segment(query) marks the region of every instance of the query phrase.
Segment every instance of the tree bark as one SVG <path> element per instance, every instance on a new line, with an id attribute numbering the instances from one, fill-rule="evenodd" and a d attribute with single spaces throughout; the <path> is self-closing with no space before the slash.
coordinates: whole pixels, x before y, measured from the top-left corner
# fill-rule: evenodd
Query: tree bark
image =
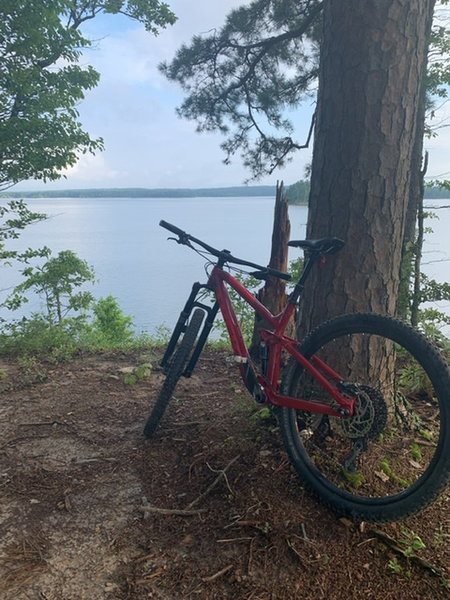
<path id="1" fill-rule="evenodd" d="M 274 222 L 273 227 L 270 260 L 268 266 L 276 270 L 286 272 L 288 268 L 288 242 L 290 238 L 290 224 L 288 212 L 288 203 L 287 198 L 284 194 L 283 183 L 277 184 L 274 212 Z M 287 296 L 285 292 L 286 284 L 284 280 L 274 277 L 269 277 L 258 295 L 260 300 L 273 314 L 277 314 L 281 312 L 285 305 Z"/>
<path id="2" fill-rule="evenodd" d="M 358 311 L 369 311 L 392 315 L 396 310 L 405 222 L 411 183 L 411 167 L 417 134 L 422 77 L 426 63 L 427 41 L 434 0 L 327 0 L 324 9 L 324 30 L 321 57 L 316 128 L 312 167 L 310 203 L 307 233 L 309 238 L 336 236 L 346 241 L 346 245 L 340 253 L 329 258 L 325 268 L 315 270 L 305 291 L 302 315 L 302 327 L 307 329 L 333 315 Z"/>

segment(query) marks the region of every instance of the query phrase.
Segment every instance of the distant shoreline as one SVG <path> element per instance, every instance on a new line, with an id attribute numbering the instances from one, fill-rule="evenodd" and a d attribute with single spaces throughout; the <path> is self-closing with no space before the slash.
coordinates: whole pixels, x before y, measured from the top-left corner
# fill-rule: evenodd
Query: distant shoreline
<path id="1" fill-rule="evenodd" d="M 241 186 L 210 188 L 96 188 L 80 189 L 33 191 L 8 191 L 1 193 L 1 197 L 12 198 L 118 198 L 182 198 L 209 197 L 236 197 L 275 196 L 276 186 L 263 185 L 265 186 Z"/>
<path id="2" fill-rule="evenodd" d="M 58 190 L 24 191 L 8 191 L 0 192 L 0 198 L 12 199 L 49 198 L 159 198 L 199 198 L 240 197 L 275 197 L 276 185 L 256 185 L 254 186 L 237 186 L 206 188 L 94 188 Z M 284 187 L 289 203 L 306 205 L 309 194 L 309 181 L 300 181 L 295 184 Z M 436 187 L 426 187 L 424 197 L 428 199 L 449 199 L 450 191 Z"/>

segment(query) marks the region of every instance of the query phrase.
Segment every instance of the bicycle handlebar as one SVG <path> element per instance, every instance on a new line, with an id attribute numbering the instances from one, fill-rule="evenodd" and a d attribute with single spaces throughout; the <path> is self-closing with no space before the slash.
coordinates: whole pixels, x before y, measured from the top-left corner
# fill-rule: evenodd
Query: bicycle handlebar
<path id="1" fill-rule="evenodd" d="M 243 266 L 248 266 L 256 269 L 261 272 L 252 275 L 269 275 L 289 281 L 292 277 L 288 274 L 283 272 L 234 257 L 228 250 L 219 250 L 194 237 L 176 226 L 161 219 L 159 225 L 173 233 L 179 237 L 178 243 L 189 245 L 190 241 L 202 247 L 210 253 L 225 262 L 237 264 Z"/>
<path id="2" fill-rule="evenodd" d="M 180 236 L 180 237 L 188 235 L 188 234 L 174 225 L 165 221 L 166 220 L 161 220 L 159 224 L 161 227 L 165 228 L 175 234 Z"/>

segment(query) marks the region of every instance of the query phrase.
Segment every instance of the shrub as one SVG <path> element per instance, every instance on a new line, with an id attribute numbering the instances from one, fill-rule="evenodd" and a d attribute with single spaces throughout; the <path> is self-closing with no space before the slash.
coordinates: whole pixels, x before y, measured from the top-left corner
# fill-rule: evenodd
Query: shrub
<path id="1" fill-rule="evenodd" d="M 134 335 L 132 319 L 123 313 L 117 301 L 113 296 L 110 295 L 105 298 L 100 298 L 93 306 L 93 311 L 94 317 L 92 325 L 94 334 L 98 336 L 99 340 L 104 342 L 108 346 L 115 346 L 130 342 Z"/>

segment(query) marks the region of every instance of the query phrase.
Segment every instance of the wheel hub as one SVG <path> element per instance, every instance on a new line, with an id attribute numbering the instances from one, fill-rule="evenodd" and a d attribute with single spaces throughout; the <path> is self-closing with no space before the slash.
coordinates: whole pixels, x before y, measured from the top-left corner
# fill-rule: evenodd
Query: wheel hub
<path id="1" fill-rule="evenodd" d="M 369 438 L 374 438 L 385 429 L 387 422 L 387 407 L 384 398 L 378 390 L 369 386 L 361 385 L 355 386 L 355 396 L 354 411 L 352 416 L 347 418 L 332 418 L 333 423 L 335 428 L 341 432 L 345 437 L 352 439 L 368 437 Z"/>

